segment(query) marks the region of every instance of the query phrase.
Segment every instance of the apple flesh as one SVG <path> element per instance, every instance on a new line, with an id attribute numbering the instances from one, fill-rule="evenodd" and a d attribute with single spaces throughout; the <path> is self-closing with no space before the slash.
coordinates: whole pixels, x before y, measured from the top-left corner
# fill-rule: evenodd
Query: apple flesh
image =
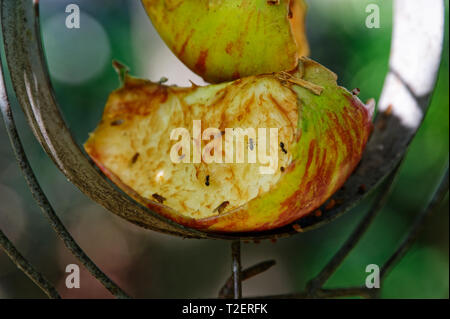
<path id="1" fill-rule="evenodd" d="M 321 65 L 307 58 L 301 58 L 297 68 L 290 72 L 279 72 L 247 77 L 231 82 L 203 87 L 180 88 L 138 79 L 125 75 L 124 85 L 109 96 L 100 124 L 85 144 L 85 149 L 102 171 L 131 196 L 154 211 L 186 226 L 213 232 L 247 232 L 268 230 L 288 224 L 314 211 L 342 186 L 360 160 L 372 128 L 372 111 L 354 95 L 338 85 L 336 75 Z M 228 129 L 251 128 L 277 128 L 277 145 L 266 142 L 266 150 L 278 157 L 272 174 L 261 174 L 261 162 L 251 163 L 248 159 L 242 163 L 225 162 L 226 154 L 220 153 L 223 163 L 195 161 L 195 147 L 203 153 L 211 140 L 203 134 L 206 128 L 217 128 L 216 132 L 222 133 Z M 171 133 L 176 129 L 183 129 L 188 132 L 189 152 L 184 148 L 175 150 L 178 161 L 172 159 L 174 145 L 181 141 Z M 245 149 L 263 146 L 258 139 L 251 141 L 249 137 L 245 141 Z M 201 135 L 196 134 L 195 121 L 201 121 Z"/>
<path id="2" fill-rule="evenodd" d="M 144 7 L 158 32 L 167 45 L 182 62 L 206 81 L 212 83 L 219 83 L 248 76 L 293 69 L 297 64 L 298 58 L 307 55 L 309 50 L 305 32 L 305 24 L 306 6 L 303 0 L 281 0 L 275 1 L 259 0 L 142 0 Z"/>

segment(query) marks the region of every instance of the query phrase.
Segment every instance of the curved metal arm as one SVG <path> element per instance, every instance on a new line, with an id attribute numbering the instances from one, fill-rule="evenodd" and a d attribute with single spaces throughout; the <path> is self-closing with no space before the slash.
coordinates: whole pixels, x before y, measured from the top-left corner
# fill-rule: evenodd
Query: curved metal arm
<path id="1" fill-rule="evenodd" d="M 359 242 L 371 224 L 374 219 L 384 206 L 394 186 L 398 171 L 400 166 L 398 166 L 389 176 L 384 184 L 384 188 L 376 197 L 370 209 L 366 215 L 341 247 L 322 270 L 321 270 L 319 274 L 308 283 L 307 292 L 310 296 L 315 296 L 322 288 L 328 279 L 332 276 L 348 255 Z"/>
<path id="2" fill-rule="evenodd" d="M 448 196 L 449 188 L 449 165 L 448 160 L 446 166 L 447 166 L 446 171 L 439 185 L 427 207 L 421 213 L 416 216 L 415 220 L 408 233 L 404 238 L 398 248 L 383 266 L 381 270 L 381 279 L 385 278 L 396 263 L 403 257 L 414 242 L 424 225 L 426 218 L 439 207 L 442 203 L 446 196 Z"/>
<path id="3" fill-rule="evenodd" d="M 204 237 L 203 233 L 193 230 L 189 230 L 145 208 L 120 191 L 104 178 L 84 154 L 74 140 L 62 117 L 54 96 L 53 90 L 49 77 L 41 42 L 39 19 L 39 2 L 30 0 L 5 1 L 1 2 L 1 13 L 4 47 L 13 86 L 20 104 L 36 137 L 46 152 L 68 179 L 86 194 L 109 210 L 126 219 L 137 224 L 157 231 L 189 237 Z"/>
<path id="4" fill-rule="evenodd" d="M 11 144 L 13 150 L 20 168 L 31 191 L 33 197 L 45 215 L 49 220 L 52 227 L 59 237 L 70 251 L 86 268 L 107 289 L 115 296 L 119 298 L 129 298 L 127 294 L 99 269 L 96 264 L 92 261 L 76 242 L 67 230 L 56 214 L 46 196 L 41 188 L 29 163 L 18 134 L 4 83 L 3 63 L 0 60 L 0 109 Z M 38 273 L 34 269 L 1 232 L 0 229 L 0 235 L 1 246 L 6 247 L 7 253 L 19 268 L 23 270 L 46 294 L 53 298 L 60 298 L 53 286 L 48 282 Z"/>
<path id="5" fill-rule="evenodd" d="M 2 17 L 5 51 L 15 92 L 35 135 L 47 153 L 70 181 L 91 198 L 116 214 L 138 225 L 158 231 L 186 237 L 233 239 L 257 239 L 285 237 L 297 233 L 291 225 L 267 232 L 223 235 L 203 232 L 182 226 L 142 206 L 119 190 L 101 174 L 74 141 L 70 132 L 62 119 L 49 78 L 41 43 L 39 25 L 38 2 L 29 0 L 6 1 L 2 0 Z M 303 230 L 313 229 L 336 218 L 354 206 L 372 190 L 397 166 L 424 117 L 437 73 L 442 48 L 444 7 L 442 1 L 431 2 L 399 0 L 395 2 L 394 28 L 390 69 L 380 101 L 380 110 L 390 110 L 383 116 L 379 117 L 373 134 L 358 168 L 342 189 L 333 196 L 340 204 L 318 216 L 312 215 L 301 219 L 297 222 Z M 405 42 L 408 34 L 427 42 L 426 46 L 416 46 L 411 50 L 410 45 Z M 408 68 L 401 63 L 403 57 L 408 57 Z M 418 89 L 411 79 L 421 84 Z M 417 10 L 422 6 L 427 10 Z M 418 29 L 417 25 L 427 25 Z M 363 187 L 368 192 L 360 192 Z M 422 72 L 425 65 L 427 72 Z"/>
<path id="6" fill-rule="evenodd" d="M 7 254 L 17 267 L 29 277 L 49 298 L 56 299 L 60 299 L 60 295 L 54 287 L 41 273 L 37 272 L 34 268 L 21 254 L 15 247 L 12 243 L 0 229 L 0 248 Z"/>
<path id="7" fill-rule="evenodd" d="M 389 72 L 384 86 L 379 109 L 384 112 L 378 119 L 374 133 L 358 169 L 342 190 L 333 196 L 343 203 L 319 217 L 311 216 L 297 222 L 305 230 L 312 229 L 332 220 L 352 207 L 369 192 L 361 192 L 362 187 L 373 190 L 384 178 L 392 172 L 402 159 L 409 144 L 424 118 L 435 81 L 442 50 L 444 1 L 429 2 L 425 0 L 395 0 L 394 28 Z M 49 78 L 41 43 L 39 22 L 38 1 L 27 0 L 9 1 L 1 0 L 2 29 L 6 55 L 15 91 L 35 135 L 45 150 L 63 173 L 78 187 L 90 197 L 118 215 L 136 224 L 158 231 L 185 237 L 235 239 L 256 239 L 284 237 L 296 233 L 290 226 L 264 233 L 224 235 L 205 233 L 179 225 L 145 208 L 117 189 L 99 173 L 74 141 L 60 114 Z M 333 291 L 321 289 L 321 285 L 334 271 L 358 240 L 378 209 L 376 205 L 353 235 L 332 262 L 314 290 L 316 296 L 337 296 L 342 294 L 363 295 L 368 292 L 359 287 Z M 396 252 L 383 269 L 383 274 L 398 260 L 409 246 L 426 212 L 421 214 L 411 233 L 405 239 Z M 234 280 L 235 296 L 240 297 L 241 283 L 238 254 L 234 254 Z M 50 207 L 47 214 L 61 237 L 70 236 Z M 77 257 L 77 246 L 74 241 L 69 247 Z M 416 46 L 417 41 L 423 42 L 421 46 Z M 304 296 L 309 296 L 311 292 L 306 292 Z M 412 35 L 416 41 L 410 41 Z"/>

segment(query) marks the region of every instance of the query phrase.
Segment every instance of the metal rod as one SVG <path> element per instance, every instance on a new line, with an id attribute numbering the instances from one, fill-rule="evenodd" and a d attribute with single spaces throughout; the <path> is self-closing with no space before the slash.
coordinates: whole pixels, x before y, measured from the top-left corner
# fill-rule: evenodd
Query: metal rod
<path id="1" fill-rule="evenodd" d="M 7 254 L 14 264 L 32 280 L 49 298 L 55 299 L 59 299 L 60 295 L 54 287 L 42 274 L 37 271 L 25 257 L 20 253 L 14 245 L 0 229 L 0 245 L 3 251 Z M 6 125 L 7 118 L 10 118 L 10 106 L 6 91 L 3 75 L 3 67 L 0 59 L 0 108 L 2 116 Z"/>
<path id="2" fill-rule="evenodd" d="M 367 214 L 342 246 L 338 251 L 317 276 L 310 281 L 307 286 L 307 291 L 313 296 L 321 289 L 324 284 L 335 272 L 347 256 L 357 244 L 365 233 L 368 228 L 371 224 L 375 217 L 385 204 L 394 184 L 395 179 L 400 165 L 388 176 L 384 188 L 378 195 L 375 200 L 375 202 Z"/>
<path id="3" fill-rule="evenodd" d="M 49 220 L 52 227 L 64 244 L 81 263 L 87 268 L 89 272 L 103 284 L 112 294 L 118 298 L 130 298 L 127 294 L 98 268 L 95 264 L 86 254 L 76 242 L 67 230 L 56 214 L 41 187 L 30 165 L 22 144 L 17 130 L 8 98 L 4 81 L 3 66 L 0 60 L 0 108 L 5 125 L 16 159 L 34 198 L 44 214 Z"/>
<path id="4" fill-rule="evenodd" d="M 276 264 L 276 260 L 269 260 L 267 261 L 261 262 L 257 264 L 245 269 L 241 271 L 241 281 L 244 281 L 253 277 L 261 273 L 266 271 L 272 267 Z M 233 298 L 233 289 L 234 285 L 233 276 L 230 276 L 219 292 L 219 298 Z"/>
<path id="5" fill-rule="evenodd" d="M 59 299 L 61 298 L 59 294 L 52 284 L 39 272 L 35 269 L 27 259 L 18 251 L 14 245 L 0 229 L 0 246 L 4 252 L 8 255 L 12 262 L 28 277 L 51 299 Z"/>
<path id="6" fill-rule="evenodd" d="M 242 297 L 242 290 L 241 267 L 241 245 L 240 241 L 233 241 L 231 245 L 232 251 L 232 266 L 233 288 L 233 295 L 234 299 L 241 299 Z"/>
<path id="7" fill-rule="evenodd" d="M 407 235 L 404 238 L 398 248 L 394 253 L 383 266 L 380 273 L 380 280 L 384 279 L 396 263 L 398 263 L 412 245 L 418 236 L 424 224 L 426 218 L 441 204 L 445 197 L 448 193 L 449 189 L 449 180 L 448 161 L 447 164 L 447 168 L 445 174 L 427 207 L 417 216 Z"/>

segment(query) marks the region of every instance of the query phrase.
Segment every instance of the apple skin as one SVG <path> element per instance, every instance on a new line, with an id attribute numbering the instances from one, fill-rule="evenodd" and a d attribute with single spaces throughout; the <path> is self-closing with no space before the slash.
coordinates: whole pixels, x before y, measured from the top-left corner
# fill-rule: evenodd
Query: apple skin
<path id="1" fill-rule="evenodd" d="M 276 188 L 267 193 L 248 202 L 247 204 L 225 214 L 198 220 L 186 218 L 177 214 L 168 213 L 151 204 L 147 204 L 148 207 L 157 211 L 161 214 L 189 227 L 215 232 L 258 232 L 277 228 L 293 222 L 309 214 L 318 208 L 343 185 L 354 170 L 361 158 L 365 147 L 373 128 L 372 120 L 373 110 L 366 106 L 355 96 L 344 88 L 337 85 L 337 76 L 332 72 L 321 65 L 309 59 L 303 59 L 304 79 L 312 83 L 322 86 L 324 90 L 319 97 L 304 88 L 293 84 L 292 89 L 298 93 L 301 111 L 298 124 L 299 136 L 297 143 L 292 147 L 294 151 L 293 160 L 290 166 L 286 169 L 286 173 L 279 181 Z"/>
<path id="2" fill-rule="evenodd" d="M 294 69 L 299 57 L 308 55 L 309 49 L 305 33 L 305 22 L 306 6 L 303 0 L 282 0 L 278 3 L 274 1 L 260 0 L 142 0 L 143 5 L 157 31 L 168 46 L 183 63 L 209 83 L 218 83 L 229 81 L 248 76 Z"/>
<path id="3" fill-rule="evenodd" d="M 86 151 L 102 171 L 128 194 L 154 211 L 182 225 L 210 232 L 222 233 L 233 232 L 252 232 L 269 230 L 289 224 L 309 214 L 319 207 L 344 184 L 359 162 L 373 127 L 372 122 L 373 109 L 363 104 L 358 97 L 338 85 L 336 75 L 321 65 L 309 59 L 302 58 L 298 70 L 291 73 L 295 81 L 297 77 L 324 88 L 319 96 L 303 86 L 292 83 L 285 84 L 298 96 L 298 120 L 296 140 L 289 148 L 292 153 L 292 160 L 275 186 L 268 192 L 264 193 L 235 209 L 216 216 L 200 219 L 196 219 L 184 216 L 170 207 L 142 197 L 136 192 L 125 184 L 102 164 L 102 155 L 96 150 L 94 137 L 85 144 Z M 132 86 L 147 85 L 144 81 L 132 79 Z M 260 75 L 278 78 L 278 74 Z M 156 95 L 151 99 L 163 98 Z"/>

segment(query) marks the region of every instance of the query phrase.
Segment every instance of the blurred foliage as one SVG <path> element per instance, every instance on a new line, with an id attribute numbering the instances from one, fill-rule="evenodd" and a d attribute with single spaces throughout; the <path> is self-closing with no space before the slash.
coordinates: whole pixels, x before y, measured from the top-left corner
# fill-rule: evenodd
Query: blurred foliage
<path id="1" fill-rule="evenodd" d="M 140 297 L 175 297 L 186 298 L 214 296 L 229 273 L 230 263 L 228 243 L 219 241 L 184 240 L 139 229 L 106 211 L 83 195 L 63 177 L 36 142 L 25 122 L 15 99 L 11 97 L 24 143 L 37 175 L 55 208 L 76 238 L 94 261 L 131 294 Z M 388 203 L 358 246 L 328 283 L 327 287 L 361 285 L 366 277 L 365 266 L 372 263 L 381 264 L 388 258 L 420 209 L 424 206 L 442 173 L 449 154 L 449 56 L 447 31 L 442 63 L 430 110 L 409 151 L 393 193 Z M 357 87 L 361 89 L 361 99 L 379 97 L 388 66 L 392 13 L 392 1 L 348 0 L 344 1 L 318 0 L 309 2 L 308 30 L 312 51 L 311 56 L 337 73 L 341 84 L 350 89 Z M 81 290 L 69 290 L 64 287 L 65 264 L 76 262 L 57 239 L 34 203 L 15 163 L 1 123 L 0 128 L 0 227 L 12 238 L 27 257 L 55 283 L 64 297 L 112 297 L 87 273 L 82 271 Z M 254 295 L 302 290 L 307 282 L 331 257 L 364 214 L 373 198 L 368 198 L 362 204 L 334 222 L 319 229 L 273 243 L 247 244 L 243 247 L 244 267 L 269 258 L 277 259 L 278 264 L 268 272 L 245 283 L 244 293 Z M 448 298 L 449 294 L 448 200 L 427 222 L 425 230 L 413 247 L 384 283 L 382 296 L 388 298 Z M 42 25 L 56 14 L 65 14 L 65 6 L 70 3 L 78 3 L 82 11 L 81 24 L 84 12 L 97 20 L 107 33 L 112 57 L 127 64 L 134 74 L 152 76 L 141 69 L 143 65 L 154 63 L 149 55 L 139 54 L 132 40 L 135 33 L 137 14 L 141 9 L 134 1 L 118 0 L 41 0 Z M 57 99 L 77 142 L 81 144 L 99 120 L 108 94 L 119 85 L 117 77 L 109 63 L 95 76 L 80 84 L 63 83 L 53 79 Z M 42 293 L 0 253 L 0 297 L 43 297 Z M 82 27 L 82 41 L 60 46 L 58 53 L 70 59 L 83 60 L 83 46 L 96 39 Z M 381 29 L 366 29 L 364 22 L 366 17 L 365 8 L 368 3 L 377 3 L 381 9 Z M 446 27 L 448 31 L 448 0 L 446 4 Z M 142 25 L 150 29 L 152 24 L 148 21 Z M 80 47 L 75 51 L 69 48 L 74 45 Z M 58 40 L 52 38 L 53 47 Z"/>

